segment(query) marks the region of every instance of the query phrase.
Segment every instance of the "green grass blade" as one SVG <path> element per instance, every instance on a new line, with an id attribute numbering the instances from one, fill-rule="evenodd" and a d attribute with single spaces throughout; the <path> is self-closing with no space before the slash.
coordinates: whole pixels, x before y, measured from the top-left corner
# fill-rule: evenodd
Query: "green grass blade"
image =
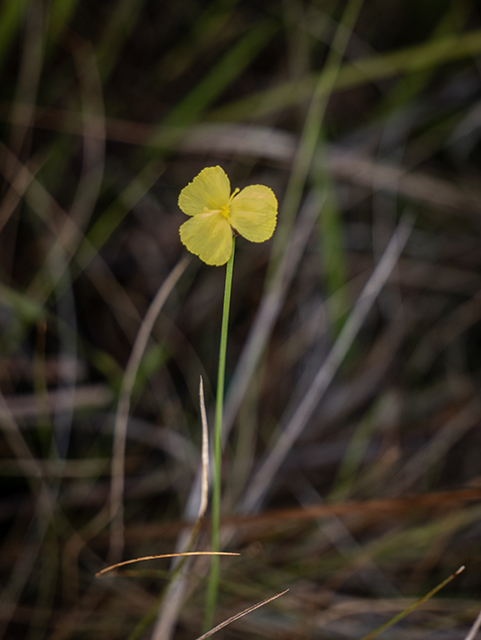
<path id="1" fill-rule="evenodd" d="M 279 216 L 279 222 L 274 241 L 272 254 L 274 262 L 277 262 L 286 244 L 301 201 L 303 189 L 309 172 L 316 147 L 317 147 L 328 99 L 335 85 L 336 78 L 340 68 L 342 58 L 355 22 L 364 0 L 350 0 L 341 19 L 340 26 L 336 32 L 324 70 L 318 77 L 311 103 L 302 132 L 299 146 Z"/>
<path id="2" fill-rule="evenodd" d="M 182 131 L 176 132 L 175 129 L 194 123 L 202 112 L 224 92 L 232 83 L 251 63 L 267 45 L 277 29 L 277 25 L 270 20 L 258 24 L 242 37 L 222 58 L 178 105 L 171 112 L 162 122 L 162 129 L 158 140 L 155 131 L 148 145 L 160 145 L 166 134 L 165 127 L 174 128 L 173 136 L 180 135 Z"/>
<path id="3" fill-rule="evenodd" d="M 400 74 L 410 74 L 451 62 L 478 55 L 481 51 L 481 28 L 462 35 L 452 35 L 436 41 L 404 48 L 388 53 L 380 54 L 345 63 L 337 74 L 335 69 L 329 72 L 331 77 L 326 78 L 326 92 L 330 91 L 329 83 L 333 83 L 332 90 L 336 91 L 353 88 L 370 82 L 374 82 Z M 302 103 L 312 96 L 319 78 L 319 74 L 313 74 L 298 81 L 285 83 L 279 86 L 266 90 L 212 111 L 208 116 L 209 120 L 237 121 L 265 116 L 276 112 L 287 107 Z"/>
<path id="4" fill-rule="evenodd" d="M 455 572 L 443 581 L 427 594 L 418 600 L 409 607 L 394 617 L 389 621 L 372 632 L 363 637 L 361 640 L 371 640 L 385 630 L 389 628 L 401 620 L 417 608 L 422 604 L 427 601 L 463 571 L 466 567 L 462 566 Z"/>

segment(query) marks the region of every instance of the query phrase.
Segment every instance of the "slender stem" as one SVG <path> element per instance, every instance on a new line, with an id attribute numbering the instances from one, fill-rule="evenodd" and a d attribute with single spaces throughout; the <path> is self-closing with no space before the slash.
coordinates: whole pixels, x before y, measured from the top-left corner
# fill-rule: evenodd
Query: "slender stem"
<path id="1" fill-rule="evenodd" d="M 212 551 L 220 551 L 220 518 L 221 496 L 221 469 L 222 447 L 222 430 L 225 372 L 229 314 L 230 306 L 235 245 L 235 238 L 233 238 L 232 254 L 227 264 L 226 274 L 219 357 L 217 387 L 215 420 L 214 439 L 213 489 L 212 498 Z M 214 556 L 211 561 L 211 566 L 208 585 L 204 626 L 204 631 L 212 628 L 214 615 L 217 599 L 219 579 L 219 556 Z"/>

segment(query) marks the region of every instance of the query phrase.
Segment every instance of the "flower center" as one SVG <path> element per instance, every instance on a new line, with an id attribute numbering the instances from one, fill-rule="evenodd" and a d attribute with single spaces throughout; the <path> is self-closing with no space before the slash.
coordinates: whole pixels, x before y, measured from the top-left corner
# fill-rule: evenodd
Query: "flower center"
<path id="1" fill-rule="evenodd" d="M 220 210 L 221 215 L 227 219 L 229 218 L 230 212 L 230 208 L 228 204 L 226 204 L 222 206 Z"/>

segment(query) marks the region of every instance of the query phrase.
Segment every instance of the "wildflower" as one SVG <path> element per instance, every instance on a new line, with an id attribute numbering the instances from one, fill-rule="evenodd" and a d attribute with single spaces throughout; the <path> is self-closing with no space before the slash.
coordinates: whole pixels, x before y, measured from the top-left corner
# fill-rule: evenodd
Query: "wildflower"
<path id="1" fill-rule="evenodd" d="M 229 178 L 220 166 L 204 168 L 181 192 L 178 203 L 181 210 L 191 218 L 180 227 L 181 240 L 188 250 L 209 265 L 219 266 L 227 263 L 232 253 L 233 237 L 237 233 L 252 242 L 264 242 L 272 236 L 276 225 L 277 213 L 277 200 L 271 189 L 262 185 L 253 185 L 240 190 L 236 188 L 232 194 Z"/>

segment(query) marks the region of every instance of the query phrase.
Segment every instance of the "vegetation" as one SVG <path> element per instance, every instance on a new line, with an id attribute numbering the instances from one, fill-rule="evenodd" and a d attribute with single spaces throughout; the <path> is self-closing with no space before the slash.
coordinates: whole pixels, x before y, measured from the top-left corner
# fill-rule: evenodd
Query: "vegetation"
<path id="1" fill-rule="evenodd" d="M 0 5 L 1 136 L 0 269 L 0 638 L 37 640 L 195 639 L 203 633 L 210 556 L 148 560 L 95 577 L 106 565 L 138 557 L 212 548 L 208 514 L 197 522 L 201 481 L 202 426 L 198 379 L 203 378 L 207 419 L 212 443 L 225 266 L 209 266 L 187 253 L 178 232 L 186 217 L 178 207 L 179 192 L 205 167 L 222 166 L 234 188 L 266 184 L 280 202 L 277 227 L 272 239 L 259 245 L 237 238 L 227 345 L 220 548 L 241 555 L 218 557 L 220 576 L 214 625 L 288 589 L 287 593 L 225 627 L 216 637 L 264 639 L 360 639 L 409 607 L 464 564 L 465 572 L 382 635 L 399 638 L 465 638 L 479 612 L 480 580 L 481 455 L 479 381 L 481 373 L 481 192 L 479 180 L 481 13 L 471 0 L 379 0 L 251 2 L 247 0 L 157 2 L 141 0 L 5 0 Z"/>

